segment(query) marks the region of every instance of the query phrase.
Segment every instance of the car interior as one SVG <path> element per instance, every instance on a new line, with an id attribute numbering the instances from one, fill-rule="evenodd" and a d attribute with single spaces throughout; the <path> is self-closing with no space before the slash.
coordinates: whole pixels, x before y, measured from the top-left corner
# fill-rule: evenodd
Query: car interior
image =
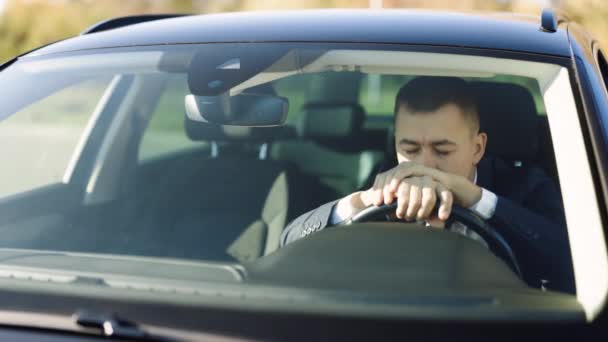
<path id="1" fill-rule="evenodd" d="M 135 238 L 146 250 L 130 247 L 125 250 L 138 255 L 159 255 L 173 257 L 221 261 L 251 262 L 276 250 L 279 245 L 278 239 L 283 229 L 291 220 L 308 211 L 363 187 L 371 180 L 378 169 L 394 162 L 394 150 L 391 133 L 392 118 L 391 114 L 368 116 L 356 97 L 350 101 L 329 99 L 305 103 L 298 109 L 292 124 L 273 128 L 222 126 L 193 121 L 184 115 L 185 132 L 190 140 L 208 142 L 203 149 L 161 157 L 141 164 L 137 167 L 138 194 L 136 219 L 145 218 L 147 230 Z M 472 82 L 479 93 L 482 128 L 490 136 L 487 153 L 511 162 L 514 166 L 535 165 L 543 168 L 558 181 L 546 117 L 537 111 L 531 91 L 520 85 L 485 81 Z M 367 121 L 373 121 L 373 128 L 366 128 Z"/>
<path id="2" fill-rule="evenodd" d="M 182 133 L 189 141 L 199 143 L 144 160 L 138 160 L 138 150 L 144 146 L 148 122 L 156 119 L 153 108 L 138 121 L 132 120 L 133 132 L 126 158 L 125 185 L 120 199 L 89 205 L 66 216 L 54 216 L 41 219 L 45 227 L 54 222 L 62 233 L 31 242 L 26 228 L 7 241 L 7 245 L 15 246 L 16 240 L 22 241 L 23 247 L 56 249 L 73 248 L 73 242 L 55 238 L 66 234 L 81 241 L 78 245 L 84 251 L 106 251 L 116 253 L 230 262 L 250 262 L 277 250 L 282 229 L 292 220 L 308 211 L 366 186 L 378 170 L 395 164 L 392 133 L 393 113 L 366 113 L 360 93 L 364 75 L 355 73 L 331 73 L 326 89 L 341 89 L 335 92 L 326 91 L 323 98 L 316 98 L 307 102 L 300 99 L 301 105 L 291 109 L 287 125 L 273 128 L 224 126 L 194 121 L 184 114 L 183 103 L 176 102 L 170 114 L 182 122 Z M 558 182 L 547 117 L 538 111 L 533 92 L 541 90 L 512 83 L 471 80 L 478 93 L 482 129 L 489 134 L 487 153 L 511 162 L 513 166 L 532 165 L 540 166 Z M 273 93 L 290 99 L 293 94 L 283 94 L 269 83 L 247 90 L 251 92 Z M 159 97 L 172 88 L 168 82 L 164 87 L 155 86 L 147 89 L 148 96 Z M 91 221 L 97 222 L 99 228 L 86 231 L 73 229 Z M 31 222 L 31 235 L 40 234 L 39 222 Z M 349 84 L 350 91 L 334 87 L 335 84 Z M 99 234 L 95 240 L 91 234 Z"/>

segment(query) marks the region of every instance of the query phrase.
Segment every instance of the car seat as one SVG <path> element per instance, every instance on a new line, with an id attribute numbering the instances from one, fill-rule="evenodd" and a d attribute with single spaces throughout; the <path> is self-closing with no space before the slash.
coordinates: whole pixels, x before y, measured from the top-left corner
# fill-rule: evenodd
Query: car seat
<path id="1" fill-rule="evenodd" d="M 292 162 L 304 173 L 318 177 L 325 184 L 329 186 L 342 196 L 357 190 L 367 181 L 375 166 L 382 160 L 383 151 L 370 149 L 369 140 L 362 130 L 365 113 L 362 107 L 356 103 L 316 102 L 304 105 L 296 121 L 295 128 L 298 138 L 280 141 L 273 145 L 271 155 L 273 159 Z M 382 144 L 376 147 L 382 148 Z"/>
<path id="2" fill-rule="evenodd" d="M 531 92 L 523 86 L 507 83 L 483 82 L 470 82 L 476 93 L 480 118 L 481 130 L 487 133 L 488 137 L 486 154 L 498 157 L 510 163 L 515 167 L 528 166 L 540 167 L 559 184 L 550 133 L 546 116 L 539 115 Z"/>
<path id="3" fill-rule="evenodd" d="M 269 160 L 264 156 L 267 146 L 284 132 L 283 128 L 253 128 L 215 125 L 192 121 L 186 117 L 185 124 L 186 133 L 190 139 L 209 142 L 212 146 L 211 155 L 196 164 L 176 164 L 154 187 L 154 191 L 148 191 L 151 197 L 142 208 L 144 221 L 137 223 L 151 228 L 141 234 L 146 243 L 138 244 L 144 249 L 136 252 L 142 255 L 158 255 L 158 251 L 163 251 L 163 257 L 187 258 L 208 260 L 249 262 L 278 248 L 280 235 L 289 221 L 303 213 L 336 197 L 335 193 L 312 177 L 301 174 L 294 166 L 284 162 Z"/>

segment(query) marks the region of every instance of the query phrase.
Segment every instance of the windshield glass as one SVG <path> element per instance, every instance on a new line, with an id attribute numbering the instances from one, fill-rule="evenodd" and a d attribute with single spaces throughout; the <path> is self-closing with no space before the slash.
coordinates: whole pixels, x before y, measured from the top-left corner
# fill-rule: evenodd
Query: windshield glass
<path id="1" fill-rule="evenodd" d="M 203 288 L 236 288 L 249 294 L 269 286 L 277 290 L 258 300 L 277 301 L 283 291 L 304 301 L 316 290 L 322 303 L 367 301 L 405 307 L 433 295 L 433 305 L 452 305 L 454 296 L 466 296 L 469 304 L 492 303 L 493 292 L 540 295 L 547 290 L 575 295 L 572 259 L 566 217 L 568 199 L 559 177 L 549 119 L 560 106 L 556 98 L 573 98 L 563 66 L 513 59 L 418 51 L 368 45 L 260 44 L 193 44 L 189 45 L 120 48 L 23 58 L 0 73 L 3 97 L 0 103 L 0 159 L 5 167 L 0 170 L 0 255 L 0 276 L 59 282 L 70 288 L 83 276 L 98 278 L 115 288 L 169 288 L 200 295 Z"/>

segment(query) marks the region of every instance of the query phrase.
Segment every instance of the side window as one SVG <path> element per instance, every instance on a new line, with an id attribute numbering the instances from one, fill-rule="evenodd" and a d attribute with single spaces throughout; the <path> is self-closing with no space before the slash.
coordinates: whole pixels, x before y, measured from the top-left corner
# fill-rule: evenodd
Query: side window
<path id="1" fill-rule="evenodd" d="M 605 89 L 608 93 L 608 64 L 604 55 L 601 50 L 598 50 L 598 54 L 597 57 L 600 70 L 602 79 L 605 87 Z"/>
<path id="2" fill-rule="evenodd" d="M 185 112 L 184 109 L 184 98 L 188 91 L 186 75 L 175 75 L 170 78 L 155 110 L 151 117 L 139 147 L 138 155 L 138 159 L 140 163 L 147 160 L 190 149 L 204 146 L 206 142 L 194 141 L 190 140 L 187 136 L 184 129 Z"/>
<path id="3" fill-rule="evenodd" d="M 0 158 L 3 166 L 0 170 L 0 198 L 44 186 L 63 182 L 64 176 L 78 144 L 97 103 L 112 79 L 109 76 L 90 80 L 67 87 L 46 97 L 11 115 L 0 122 Z"/>

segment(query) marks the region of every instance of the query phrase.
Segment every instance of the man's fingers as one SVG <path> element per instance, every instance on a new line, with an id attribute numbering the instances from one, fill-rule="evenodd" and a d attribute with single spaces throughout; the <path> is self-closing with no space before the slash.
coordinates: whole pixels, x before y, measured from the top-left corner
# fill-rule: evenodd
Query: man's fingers
<path id="1" fill-rule="evenodd" d="M 411 179 L 408 208 L 406 214 L 407 219 L 414 219 L 421 205 L 422 191 L 421 192 L 420 182 L 415 179 Z"/>
<path id="2" fill-rule="evenodd" d="M 398 219 L 403 219 L 405 216 L 409 201 L 410 184 L 407 182 L 401 182 L 397 191 L 397 204 L 396 215 Z"/>
<path id="3" fill-rule="evenodd" d="M 417 213 L 417 220 L 423 220 L 429 217 L 434 208 L 437 199 L 436 192 L 436 184 L 430 177 L 426 176 L 422 178 L 422 182 L 421 191 L 422 191 L 421 204 L 420 208 Z"/>
<path id="4" fill-rule="evenodd" d="M 439 194 L 440 204 L 438 214 L 439 219 L 444 221 L 448 219 L 451 213 L 453 202 L 453 196 L 452 192 L 447 189 L 446 187 L 439 183 L 437 185 L 437 193 Z"/>
<path id="5" fill-rule="evenodd" d="M 360 193 L 360 198 L 362 202 L 362 204 L 366 207 L 368 207 L 374 204 L 374 189 L 372 188 L 369 189 Z"/>
<path id="6" fill-rule="evenodd" d="M 390 204 L 394 200 L 394 196 L 395 190 L 391 190 L 389 189 L 389 185 L 394 176 L 395 170 L 396 169 L 391 169 L 385 173 L 384 179 L 382 185 L 381 183 L 382 189 L 383 203 L 386 204 Z"/>
<path id="7" fill-rule="evenodd" d="M 402 162 L 396 167 L 377 176 L 375 180 L 374 188 L 376 189 L 377 205 L 393 203 L 392 202 L 402 181 L 408 178 L 429 177 L 437 181 L 442 182 L 443 180 L 442 173 L 437 170 L 413 163 L 409 162 Z M 383 190 L 378 190 L 380 188 Z"/>
<path id="8" fill-rule="evenodd" d="M 390 191 L 396 192 L 400 184 L 401 180 L 402 180 L 411 176 L 416 172 L 416 165 L 411 163 L 401 163 L 395 170 L 390 181 L 389 180 L 388 187 Z"/>
<path id="9" fill-rule="evenodd" d="M 372 186 L 373 192 L 372 198 L 374 206 L 378 206 L 382 205 L 383 201 L 382 187 L 384 183 L 384 173 L 379 173 L 376 177 L 374 181 L 374 185 Z"/>

